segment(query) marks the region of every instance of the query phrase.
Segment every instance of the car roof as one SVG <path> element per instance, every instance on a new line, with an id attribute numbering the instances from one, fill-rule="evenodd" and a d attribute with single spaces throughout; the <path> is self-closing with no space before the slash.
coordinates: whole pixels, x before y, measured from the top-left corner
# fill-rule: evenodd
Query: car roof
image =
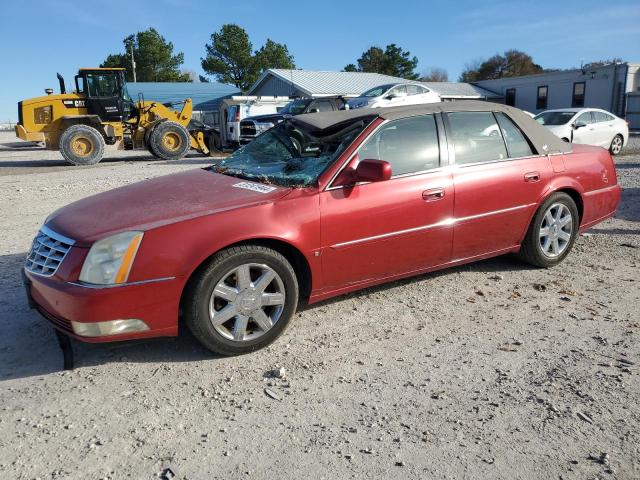
<path id="1" fill-rule="evenodd" d="M 579 108 L 573 107 L 571 108 L 563 108 L 546 110 L 540 113 L 553 112 L 568 112 L 575 113 L 587 111 L 596 111 L 606 113 L 612 115 L 614 114 L 602 109 L 585 107 Z"/>
<path id="2" fill-rule="evenodd" d="M 440 102 L 407 106 L 380 108 L 366 108 L 328 112 L 322 112 L 300 115 L 293 117 L 292 121 L 303 124 L 312 130 L 321 131 L 343 122 L 374 117 L 386 120 L 393 120 L 420 115 L 445 112 L 485 111 L 502 112 L 515 121 L 534 145 L 540 154 L 546 150 L 542 147 L 546 144 L 548 153 L 559 152 L 571 152 L 571 144 L 563 141 L 520 109 L 501 104 L 491 102 L 468 100 L 450 102 Z"/>

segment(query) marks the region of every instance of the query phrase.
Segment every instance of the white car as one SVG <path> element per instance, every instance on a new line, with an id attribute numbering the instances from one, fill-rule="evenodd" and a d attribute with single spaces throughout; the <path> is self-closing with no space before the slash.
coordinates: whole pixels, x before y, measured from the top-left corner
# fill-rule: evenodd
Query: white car
<path id="1" fill-rule="evenodd" d="M 604 110 L 589 108 L 566 108 L 568 109 L 547 110 L 534 117 L 537 122 L 549 128 L 555 135 L 568 142 L 600 146 L 608 149 L 614 155 L 618 154 L 627 143 L 629 136 L 628 125 L 626 121 Z"/>
<path id="2" fill-rule="evenodd" d="M 395 83 L 377 86 L 363 93 L 358 97 L 348 102 L 349 109 L 387 107 L 431 103 L 436 103 L 441 101 L 440 95 L 422 85 L 410 83 Z"/>

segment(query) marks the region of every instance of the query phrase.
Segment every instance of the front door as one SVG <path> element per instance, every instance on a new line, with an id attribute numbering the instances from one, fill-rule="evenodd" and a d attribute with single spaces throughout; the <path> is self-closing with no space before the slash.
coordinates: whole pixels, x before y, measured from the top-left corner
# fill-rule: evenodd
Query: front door
<path id="1" fill-rule="evenodd" d="M 448 122 L 447 138 L 453 141 L 455 155 L 453 177 L 455 188 L 453 260 L 463 260 L 514 247 L 521 241 L 537 202 L 543 193 L 545 182 L 551 175 L 551 167 L 548 157 L 537 155 L 518 127 L 504 113 L 480 112 L 456 112 L 447 114 Z"/>
<path id="2" fill-rule="evenodd" d="M 449 169 L 440 167 L 440 153 L 436 124 L 433 114 L 384 123 L 356 152 L 360 159 L 378 159 L 390 162 L 394 177 L 386 181 L 348 186 L 330 185 L 320 196 L 323 285 L 325 289 L 330 290 L 411 272 L 446 263 L 450 260 L 452 236 L 451 220 L 454 202 L 452 178 Z"/>
<path id="3" fill-rule="evenodd" d="M 588 111 L 579 115 L 574 122 L 574 126 L 585 124 L 577 128 L 574 127 L 572 142 L 580 144 L 598 145 L 598 133 L 592 116 L 592 112 Z"/>
<path id="4" fill-rule="evenodd" d="M 119 73 L 112 72 L 96 73 L 87 73 L 85 76 L 85 89 L 87 108 L 91 114 L 98 115 L 103 122 L 112 121 L 121 121 L 125 115 L 124 108 L 124 98 L 123 87 L 119 80 Z"/>

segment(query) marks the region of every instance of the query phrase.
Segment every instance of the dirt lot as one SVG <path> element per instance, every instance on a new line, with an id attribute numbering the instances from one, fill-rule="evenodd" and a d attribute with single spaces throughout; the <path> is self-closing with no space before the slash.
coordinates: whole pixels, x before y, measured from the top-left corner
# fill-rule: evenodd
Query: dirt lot
<path id="1" fill-rule="evenodd" d="M 98 346 L 75 343 L 78 369 L 61 373 L 61 357 L 50 326 L 28 307 L 18 274 L 32 237 L 50 211 L 74 200 L 130 182 L 206 165 L 211 160 L 197 155 L 179 162 L 158 162 L 137 154 L 106 161 L 94 168 L 66 167 L 58 154 L 25 146 L 14 148 L 11 135 L 0 135 L 0 199 L 2 212 L 0 234 L 0 479 L 155 479 L 318 478 L 615 479 L 640 478 L 640 154 L 622 155 L 616 160 L 625 194 L 617 216 L 580 237 L 567 261 L 553 270 L 534 270 L 507 256 L 362 291 L 299 312 L 284 336 L 268 349 L 240 358 L 216 358 L 200 347 L 186 331 L 178 339 Z M 285 378 L 271 378 L 269 371 L 284 366 Z M 277 400 L 265 394 L 265 387 L 276 394 Z"/>

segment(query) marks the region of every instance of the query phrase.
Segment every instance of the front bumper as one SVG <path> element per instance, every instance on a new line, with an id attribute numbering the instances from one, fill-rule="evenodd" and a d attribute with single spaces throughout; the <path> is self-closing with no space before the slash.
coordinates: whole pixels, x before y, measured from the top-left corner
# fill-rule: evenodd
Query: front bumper
<path id="1" fill-rule="evenodd" d="M 63 281 L 55 277 L 44 277 L 32 274 L 23 269 L 22 273 L 30 308 L 36 309 L 55 328 L 65 334 L 85 342 L 98 343 L 178 335 L 179 302 L 184 282 L 179 278 L 171 278 L 104 288 L 84 286 Z M 138 320 L 146 326 L 132 331 L 122 330 L 122 320 Z M 122 333 L 101 335 L 105 332 L 117 332 L 119 327 Z"/>

